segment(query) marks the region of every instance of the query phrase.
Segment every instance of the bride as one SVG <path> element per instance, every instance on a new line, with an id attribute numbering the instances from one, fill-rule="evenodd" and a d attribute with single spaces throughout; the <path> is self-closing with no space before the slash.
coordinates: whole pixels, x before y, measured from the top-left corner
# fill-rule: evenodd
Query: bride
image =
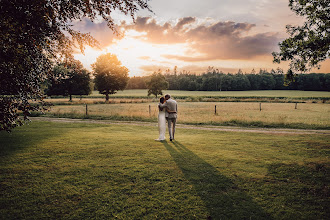
<path id="1" fill-rule="evenodd" d="M 158 141 L 163 141 L 165 140 L 166 126 L 166 111 L 170 113 L 176 113 L 172 111 L 169 111 L 167 107 L 165 107 L 163 108 L 158 105 L 159 110 L 158 119 L 158 120 L 159 138 L 155 140 Z M 160 98 L 160 103 L 158 104 L 164 104 L 165 102 L 165 98 L 163 97 Z"/>
<path id="2" fill-rule="evenodd" d="M 160 141 L 161 141 L 165 140 L 166 126 L 166 119 L 165 114 L 166 108 L 163 108 L 158 105 L 159 110 L 158 119 L 159 138 L 155 140 Z M 164 104 L 165 100 L 165 98 L 163 97 L 160 98 L 160 103 L 163 104 Z"/>

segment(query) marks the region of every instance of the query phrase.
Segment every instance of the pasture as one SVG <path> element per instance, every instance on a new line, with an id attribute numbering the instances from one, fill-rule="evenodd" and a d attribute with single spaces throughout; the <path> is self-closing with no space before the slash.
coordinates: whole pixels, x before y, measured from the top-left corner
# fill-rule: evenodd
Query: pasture
<path id="1" fill-rule="evenodd" d="M 233 97 L 274 97 L 297 98 L 312 98 L 325 97 L 329 98 L 330 96 L 329 92 L 317 91 L 309 91 L 287 90 L 271 90 L 249 91 L 193 91 L 171 90 L 164 90 L 163 93 L 164 94 L 170 93 L 174 97 Z M 139 89 L 135 90 L 127 90 L 119 91 L 115 94 L 111 95 L 113 97 L 147 97 L 147 90 Z M 90 96 L 92 97 L 96 96 L 101 97 L 106 97 L 103 95 L 98 93 L 98 91 L 94 91 Z"/>
<path id="2" fill-rule="evenodd" d="M 271 90 L 249 91 L 193 91 L 171 90 L 164 90 L 163 93 L 164 95 L 168 93 L 172 95 L 175 99 L 179 99 L 187 101 L 208 101 L 211 99 L 218 101 L 249 101 L 253 102 L 257 101 L 272 102 L 309 102 L 307 101 L 322 102 L 329 101 L 330 97 L 329 92 L 321 91 L 309 91 L 287 90 Z M 129 90 L 119 91 L 115 94 L 110 95 L 110 99 L 135 99 L 158 100 L 153 96 L 147 96 L 147 90 L 143 89 L 138 89 L 134 90 Z M 105 95 L 101 94 L 97 91 L 93 91 L 90 95 L 77 96 L 73 96 L 75 102 L 80 101 L 80 97 L 86 100 L 84 101 L 90 102 L 92 98 L 97 100 L 96 101 L 105 101 Z M 64 102 L 68 101 L 68 97 L 58 96 L 53 96 L 52 99 L 48 99 L 48 101 L 53 102 Z"/>
<path id="3" fill-rule="evenodd" d="M 261 112 L 260 109 L 260 103 L 252 102 L 181 102 L 178 99 L 178 123 L 191 124 L 233 125 L 246 126 L 271 127 L 302 128 L 328 129 L 330 125 L 330 105 L 318 103 L 298 103 L 297 106 L 293 103 L 261 103 Z M 146 102 L 142 103 L 127 103 L 105 104 L 89 104 L 86 117 L 86 105 L 58 105 L 52 106 L 50 111 L 45 115 L 52 115 L 58 117 L 85 118 L 93 118 L 123 120 L 156 121 L 158 113 L 157 102 Z M 215 105 L 216 107 L 216 115 L 215 112 Z"/>
<path id="4" fill-rule="evenodd" d="M 12 133 L 0 132 L 0 215 L 2 219 L 208 219 L 327 219 L 329 215 L 329 153 L 330 139 L 328 135 L 314 134 L 299 135 L 294 133 L 286 134 L 272 134 L 194 130 L 186 128 L 177 129 L 176 141 L 155 142 L 158 135 L 157 127 L 134 125 L 78 124 L 70 123 L 33 122 L 28 125 L 14 129 Z"/>

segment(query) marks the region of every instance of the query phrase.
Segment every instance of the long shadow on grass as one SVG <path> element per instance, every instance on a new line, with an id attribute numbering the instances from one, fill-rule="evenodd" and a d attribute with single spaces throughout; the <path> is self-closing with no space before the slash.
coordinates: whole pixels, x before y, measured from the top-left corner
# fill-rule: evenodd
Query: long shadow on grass
<path id="1" fill-rule="evenodd" d="M 32 122 L 29 124 L 25 124 L 24 126 L 13 129 L 11 133 L 8 133 L 4 131 L 0 132 L 0 157 L 6 157 L 11 155 L 18 151 L 23 150 L 32 146 L 36 145 L 42 141 L 45 141 L 54 137 L 61 136 L 66 131 L 57 125 L 47 123 L 43 123 L 35 124 Z M 43 126 L 40 128 L 40 124 Z"/>
<path id="2" fill-rule="evenodd" d="M 245 193 L 241 190 L 228 178 L 220 173 L 218 170 L 188 149 L 178 141 L 172 143 L 162 142 L 171 155 L 178 166 L 182 171 L 185 177 L 194 187 L 194 189 L 198 195 L 204 202 L 209 212 L 208 219 L 272 219 L 270 215 L 268 214 Z"/>

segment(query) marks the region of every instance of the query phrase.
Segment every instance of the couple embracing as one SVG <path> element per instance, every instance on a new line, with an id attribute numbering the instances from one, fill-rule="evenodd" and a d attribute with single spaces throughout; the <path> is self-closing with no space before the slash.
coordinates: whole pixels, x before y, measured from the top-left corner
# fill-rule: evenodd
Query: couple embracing
<path id="1" fill-rule="evenodd" d="M 159 112 L 158 118 L 159 138 L 155 140 L 160 141 L 161 141 L 165 140 L 166 126 L 166 120 L 168 124 L 168 128 L 170 139 L 171 142 L 174 138 L 176 121 L 177 117 L 177 102 L 171 98 L 170 94 L 166 94 L 165 97 L 166 98 L 162 97 L 160 99 L 160 103 L 158 104 Z"/>

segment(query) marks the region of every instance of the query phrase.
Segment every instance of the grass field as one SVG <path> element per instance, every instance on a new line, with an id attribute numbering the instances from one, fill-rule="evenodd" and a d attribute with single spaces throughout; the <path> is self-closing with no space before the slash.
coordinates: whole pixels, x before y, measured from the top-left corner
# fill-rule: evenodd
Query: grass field
<path id="1" fill-rule="evenodd" d="M 294 103 L 261 103 L 262 112 L 260 109 L 260 104 L 251 102 L 179 102 L 178 106 L 178 123 L 196 124 L 231 125 L 247 126 L 270 127 L 306 128 L 328 129 L 330 126 L 330 105 L 326 104 L 310 103 L 299 103 L 296 110 Z M 100 104 L 88 105 L 88 117 L 95 118 L 100 117 L 121 120 L 129 120 L 156 121 L 158 113 L 157 103 L 152 103 L 129 103 L 107 104 Z M 86 109 L 86 105 L 58 105 L 52 107 L 50 113 L 60 117 L 85 117 Z M 217 113 L 215 116 L 215 104 Z M 149 105 L 151 110 L 149 115 Z"/>
<path id="2" fill-rule="evenodd" d="M 314 91 L 308 91 L 286 90 L 272 90 L 250 91 L 188 91 L 170 90 L 166 90 L 162 92 L 167 95 L 167 93 L 171 94 L 174 98 L 201 97 L 260 97 L 268 97 L 273 98 L 277 97 L 282 98 L 304 98 L 302 99 L 311 98 L 330 98 L 330 92 Z M 140 98 L 148 98 L 147 94 L 147 90 L 126 90 L 122 91 L 119 91 L 115 94 L 111 95 L 110 98 L 112 97 L 121 98 L 125 97 Z M 99 94 L 98 90 L 93 92 L 89 97 L 105 97 L 105 95 Z M 86 95 L 82 97 L 87 97 Z"/>
<path id="3" fill-rule="evenodd" d="M 175 142 L 157 142 L 153 140 L 158 136 L 157 127 L 116 125 L 76 124 L 41 122 L 34 122 L 29 125 L 14 129 L 11 134 L 0 132 L 0 219 L 206 219 L 210 217 L 214 219 L 328 219 L 330 211 L 329 206 L 329 155 L 330 137 L 325 135 L 265 134 L 193 130 L 187 129 L 178 129 Z"/>
<path id="4" fill-rule="evenodd" d="M 208 96 L 241 97 L 250 97 L 248 96 L 255 97 L 290 97 L 294 98 L 301 97 L 330 97 L 330 92 L 308 91 L 303 91 L 291 90 L 293 91 L 285 90 L 273 90 L 251 91 L 188 91 L 170 90 L 166 90 L 162 92 L 165 94 L 170 93 L 173 97 L 180 96 Z M 147 90 L 125 90 L 123 91 L 117 91 L 119 92 L 113 96 L 147 96 Z M 99 94 L 95 90 L 92 95 Z"/>

